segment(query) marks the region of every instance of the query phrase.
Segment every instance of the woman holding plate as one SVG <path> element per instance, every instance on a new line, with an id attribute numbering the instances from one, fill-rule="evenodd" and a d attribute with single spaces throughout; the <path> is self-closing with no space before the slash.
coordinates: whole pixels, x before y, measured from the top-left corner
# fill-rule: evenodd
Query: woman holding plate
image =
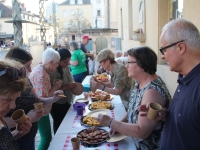
<path id="1" fill-rule="evenodd" d="M 157 57 L 154 51 L 147 47 L 139 47 L 137 48 L 133 48 L 128 51 L 128 63 L 127 61 L 128 76 L 135 79 L 137 81 L 131 95 L 128 111 L 124 117 L 119 121 L 113 119 L 109 116 L 105 115 L 99 115 L 98 121 L 99 121 L 101 125 L 108 126 L 111 128 L 111 134 L 114 134 L 116 131 L 124 135 L 132 137 L 134 142 L 136 145 L 137 149 L 145 150 L 150 149 L 159 149 L 159 143 L 164 124 L 164 122 L 155 120 L 151 120 L 146 117 L 141 117 L 139 114 L 138 108 L 140 105 L 144 105 L 150 102 L 159 103 L 163 107 L 168 107 L 171 97 L 167 88 L 165 84 L 159 76 L 155 74 L 156 70 L 157 62 Z"/>
<path id="2" fill-rule="evenodd" d="M 121 98 L 126 109 L 128 108 L 128 106 L 130 95 L 130 91 L 131 87 L 132 79 L 128 77 L 128 72 L 124 65 L 123 64 L 119 64 L 115 61 L 115 57 L 112 51 L 108 49 L 104 49 L 99 52 L 97 56 L 97 61 L 98 61 L 100 66 L 105 70 L 110 72 L 111 77 L 111 81 L 109 83 L 105 83 L 98 81 L 96 77 L 92 77 L 90 85 L 93 92 L 94 91 L 97 89 L 108 92 L 108 93 L 116 95 L 120 95 Z"/>

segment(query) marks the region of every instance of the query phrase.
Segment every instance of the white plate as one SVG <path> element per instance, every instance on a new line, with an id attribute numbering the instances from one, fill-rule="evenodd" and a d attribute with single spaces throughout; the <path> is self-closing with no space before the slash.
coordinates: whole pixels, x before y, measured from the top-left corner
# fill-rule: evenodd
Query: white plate
<path id="1" fill-rule="evenodd" d="M 80 99 L 76 99 L 75 102 L 76 104 L 76 102 L 83 103 L 88 103 L 90 101 L 88 99 L 84 98 L 78 98 Z"/>
<path id="2" fill-rule="evenodd" d="M 115 142 L 123 140 L 125 137 L 126 139 L 126 136 L 121 134 L 122 133 L 116 133 L 116 134 L 112 136 L 112 137 L 107 140 L 107 142 Z"/>
<path id="3" fill-rule="evenodd" d="M 87 116 L 96 117 L 98 117 L 98 114 L 108 115 L 110 111 L 109 109 L 97 109 L 99 110 L 95 110 L 88 113 Z"/>

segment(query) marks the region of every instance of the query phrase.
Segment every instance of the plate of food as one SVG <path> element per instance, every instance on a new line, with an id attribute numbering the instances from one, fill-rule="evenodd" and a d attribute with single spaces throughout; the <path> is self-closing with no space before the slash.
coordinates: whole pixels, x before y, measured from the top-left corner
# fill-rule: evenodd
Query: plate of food
<path id="1" fill-rule="evenodd" d="M 99 114 L 107 115 L 111 112 L 110 111 L 109 109 L 98 109 L 93 111 L 92 111 L 87 114 L 87 116 L 93 117 L 97 118 Z"/>
<path id="2" fill-rule="evenodd" d="M 103 143 L 107 141 L 109 138 L 109 134 L 107 130 L 106 132 L 106 130 L 94 127 L 91 127 L 91 128 L 80 130 L 82 131 L 78 132 L 77 136 L 80 140 L 82 145 L 86 147 L 94 147 L 98 146 Z"/>
<path id="3" fill-rule="evenodd" d="M 109 143 L 120 141 L 124 139 L 125 137 L 126 139 L 126 136 L 121 134 L 122 133 L 117 133 L 113 135 L 107 140 L 107 142 L 111 142 Z"/>
<path id="4" fill-rule="evenodd" d="M 113 98 L 113 96 L 107 92 L 99 90 L 98 90 L 94 92 L 90 91 L 88 94 L 92 101 L 100 101 L 98 100 L 105 101 L 111 101 Z"/>
<path id="5" fill-rule="evenodd" d="M 99 122 L 97 121 L 96 117 L 89 116 L 87 115 L 88 116 L 83 116 L 80 121 L 81 125 L 83 125 L 87 127 L 89 127 L 96 126 L 101 127 Z"/>
<path id="6" fill-rule="evenodd" d="M 114 105 L 112 103 L 104 101 L 97 101 L 99 102 L 94 102 L 90 104 L 89 103 L 88 109 L 92 111 L 94 110 L 101 109 L 110 109 L 110 110 L 114 109 Z"/>
<path id="7" fill-rule="evenodd" d="M 98 74 L 94 76 L 96 77 L 95 78 L 100 82 L 109 82 L 109 75 L 105 74 Z"/>

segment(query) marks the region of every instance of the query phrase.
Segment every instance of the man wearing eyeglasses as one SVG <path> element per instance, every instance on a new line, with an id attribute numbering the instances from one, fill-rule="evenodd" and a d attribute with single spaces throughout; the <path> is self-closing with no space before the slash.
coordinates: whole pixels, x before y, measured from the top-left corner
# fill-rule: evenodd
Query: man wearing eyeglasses
<path id="1" fill-rule="evenodd" d="M 169 64 L 170 70 L 179 73 L 177 83 L 178 81 L 178 85 L 167 113 L 165 126 L 162 135 L 160 148 L 161 150 L 190 149 L 200 149 L 200 142 L 199 138 L 200 132 L 200 35 L 198 30 L 195 25 L 188 21 L 183 19 L 178 19 L 170 22 L 163 27 L 162 33 L 160 39 L 160 50 L 162 59 L 166 60 Z"/>

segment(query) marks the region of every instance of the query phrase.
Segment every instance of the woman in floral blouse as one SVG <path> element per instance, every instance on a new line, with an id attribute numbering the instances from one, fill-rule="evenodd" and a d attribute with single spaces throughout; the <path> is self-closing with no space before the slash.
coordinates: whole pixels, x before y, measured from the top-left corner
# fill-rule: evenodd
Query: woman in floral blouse
<path id="1" fill-rule="evenodd" d="M 55 81 L 53 85 L 54 86 L 51 86 L 49 73 L 58 71 L 57 70 L 58 64 L 59 64 L 60 56 L 58 52 L 53 49 L 49 48 L 43 52 L 42 61 L 42 63 L 33 68 L 32 72 L 30 73 L 29 78 L 38 97 L 51 97 L 55 91 L 61 87 L 62 83 L 62 81 L 60 80 Z M 51 110 L 52 105 L 50 104 L 51 105 L 46 105 L 45 108 L 44 116 L 39 120 L 38 125 L 40 136 L 41 139 L 38 148 L 38 150 L 46 150 L 48 147 L 50 143 L 52 137 L 51 134 L 51 129 L 49 117 L 49 114 Z"/>

